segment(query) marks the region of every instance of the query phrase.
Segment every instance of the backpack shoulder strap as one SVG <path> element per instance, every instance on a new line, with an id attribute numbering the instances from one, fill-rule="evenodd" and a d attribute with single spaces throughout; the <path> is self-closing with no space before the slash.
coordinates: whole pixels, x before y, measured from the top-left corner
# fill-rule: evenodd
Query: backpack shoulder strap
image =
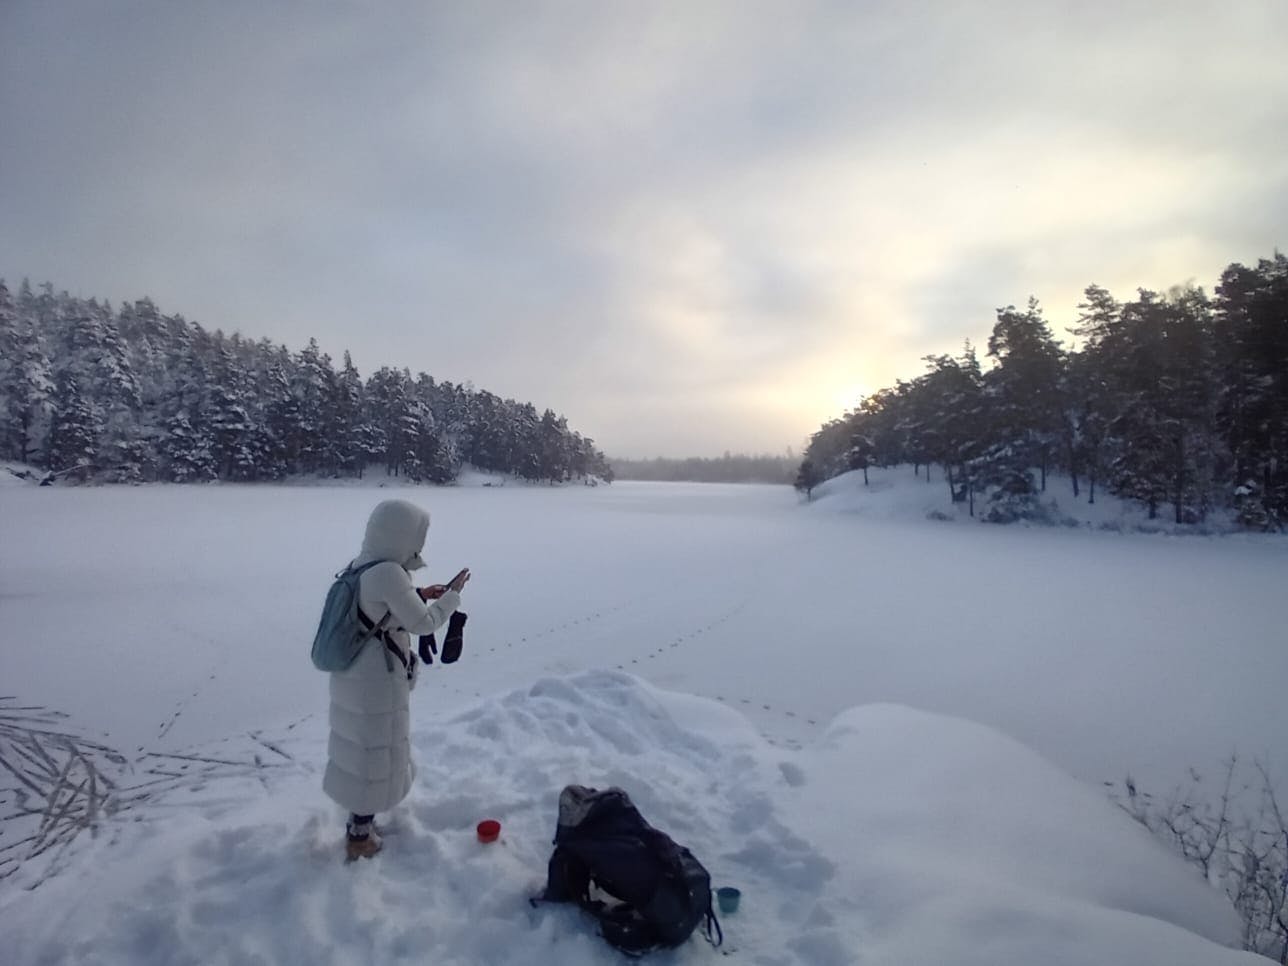
<path id="1" fill-rule="evenodd" d="M 383 563 L 392 562 L 384 560 L 374 560 L 355 567 L 352 562 L 345 567 L 342 571 L 336 574 L 337 579 L 351 573 L 356 576 L 359 576 L 376 565 Z"/>
<path id="2" fill-rule="evenodd" d="M 719 948 L 723 942 L 723 932 L 713 908 L 709 904 L 704 917 L 704 923 L 703 930 L 705 939 L 714 948 Z"/>
<path id="3" fill-rule="evenodd" d="M 385 615 L 377 622 L 373 622 L 366 614 L 362 607 L 359 599 L 357 606 L 357 613 L 362 626 L 368 632 L 368 636 L 380 634 L 384 637 L 388 637 L 382 632 L 391 615 L 391 611 L 387 610 Z M 385 560 L 375 560 L 356 567 L 351 563 L 341 573 L 337 574 L 337 578 L 347 575 L 358 577 L 379 564 L 389 562 Z M 360 595 L 360 585 L 356 589 Z"/>
<path id="4" fill-rule="evenodd" d="M 385 629 L 392 615 L 388 609 L 378 622 L 373 622 L 367 615 L 358 600 L 356 610 L 360 624 L 364 631 L 364 640 L 377 636 L 383 645 L 386 667 L 392 673 L 394 666 L 390 656 L 395 657 L 402 666 L 405 672 L 408 668 L 408 660 L 394 642 Z M 379 564 L 389 562 L 385 560 L 374 560 L 356 567 L 351 562 L 337 577 L 348 575 L 359 577 L 364 573 Z"/>
<path id="5" fill-rule="evenodd" d="M 382 645 L 384 651 L 387 670 L 391 672 L 394 670 L 394 658 L 401 665 L 404 671 L 409 670 L 409 656 L 405 656 L 389 634 L 385 627 L 392 613 L 388 611 L 379 621 L 373 623 L 359 605 L 357 609 L 360 624 L 364 630 L 364 640 L 378 638 Z"/>

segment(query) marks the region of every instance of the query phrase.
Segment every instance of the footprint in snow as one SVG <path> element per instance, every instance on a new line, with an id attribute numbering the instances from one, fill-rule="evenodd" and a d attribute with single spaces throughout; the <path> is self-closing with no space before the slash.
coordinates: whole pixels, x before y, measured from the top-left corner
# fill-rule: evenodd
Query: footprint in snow
<path id="1" fill-rule="evenodd" d="M 806 784 L 806 776 L 802 768 L 793 763 L 787 762 L 779 762 L 779 769 L 788 785 L 795 787 L 800 787 Z"/>

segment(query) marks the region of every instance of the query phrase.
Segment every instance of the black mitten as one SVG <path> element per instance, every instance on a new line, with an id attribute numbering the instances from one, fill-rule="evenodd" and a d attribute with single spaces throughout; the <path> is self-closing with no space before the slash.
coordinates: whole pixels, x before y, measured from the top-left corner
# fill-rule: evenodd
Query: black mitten
<path id="1" fill-rule="evenodd" d="M 437 644 L 434 636 L 432 633 L 428 635 L 419 636 L 418 651 L 420 659 L 425 665 L 433 664 L 433 658 L 437 651 Z"/>
<path id="2" fill-rule="evenodd" d="M 463 629 L 467 619 L 467 614 L 457 610 L 450 617 L 442 652 L 441 659 L 444 664 L 454 663 L 460 658 L 463 647 Z"/>

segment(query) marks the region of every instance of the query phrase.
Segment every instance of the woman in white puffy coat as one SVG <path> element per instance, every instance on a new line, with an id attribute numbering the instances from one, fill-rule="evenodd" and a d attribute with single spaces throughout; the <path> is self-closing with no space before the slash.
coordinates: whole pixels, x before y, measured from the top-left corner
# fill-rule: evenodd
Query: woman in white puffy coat
<path id="1" fill-rule="evenodd" d="M 415 684 L 417 663 L 411 635 L 427 635 L 441 627 L 460 606 L 460 592 L 470 575 L 465 569 L 448 585 L 414 588 L 410 572 L 426 566 L 421 556 L 429 525 L 429 513 L 407 501 L 391 500 L 377 504 L 368 521 L 360 555 L 352 562 L 355 568 L 379 560 L 359 578 L 359 604 L 363 615 L 375 625 L 388 615 L 383 636 L 374 636 L 347 670 L 331 673 L 328 760 L 322 787 L 326 794 L 349 812 L 346 852 L 350 860 L 374 855 L 382 845 L 373 827 L 374 814 L 397 805 L 409 793 L 415 773 L 410 751 L 409 693 Z"/>

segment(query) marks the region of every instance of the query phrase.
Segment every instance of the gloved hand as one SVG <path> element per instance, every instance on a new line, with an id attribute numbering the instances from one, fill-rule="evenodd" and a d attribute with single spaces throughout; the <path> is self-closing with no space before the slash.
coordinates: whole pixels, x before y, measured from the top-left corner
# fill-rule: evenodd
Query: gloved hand
<path id="1" fill-rule="evenodd" d="M 460 658 L 463 647 L 463 629 L 467 619 L 467 614 L 457 610 L 451 615 L 444 641 L 441 659 L 444 664 L 454 663 Z"/>

